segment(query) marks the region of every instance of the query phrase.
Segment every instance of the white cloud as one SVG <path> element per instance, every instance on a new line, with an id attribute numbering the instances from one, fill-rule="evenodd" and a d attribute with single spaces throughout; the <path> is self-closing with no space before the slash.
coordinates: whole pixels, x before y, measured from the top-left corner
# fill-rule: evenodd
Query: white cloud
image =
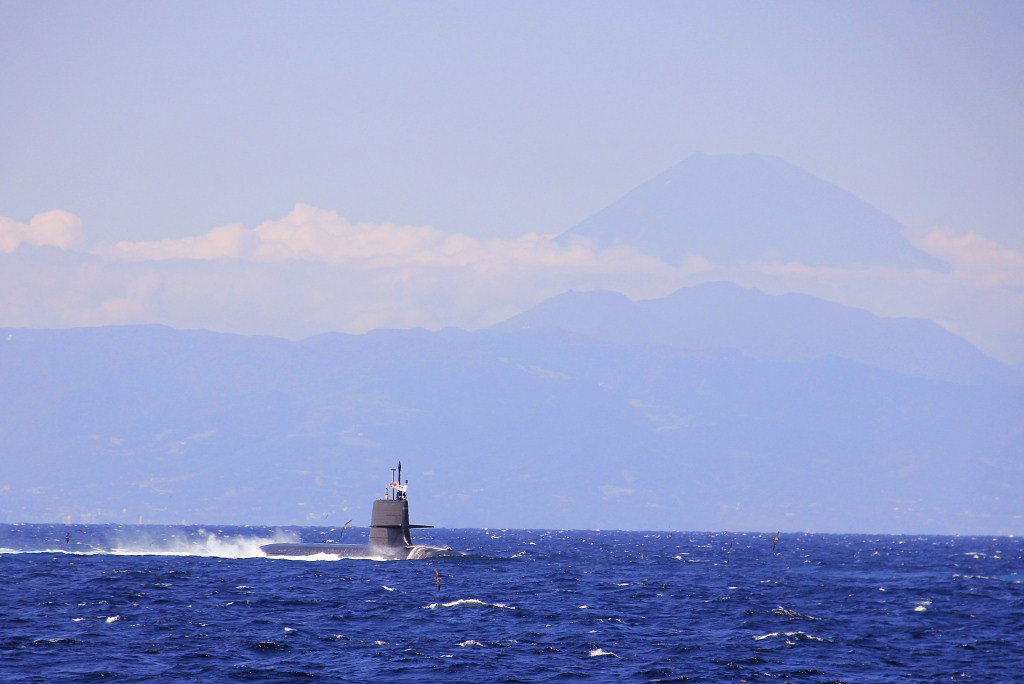
<path id="1" fill-rule="evenodd" d="M 78 249 L 83 241 L 82 221 L 76 216 L 67 211 L 55 210 L 37 214 L 26 224 L 4 217 L 0 217 L 0 253 L 12 253 L 22 245 L 39 246 L 50 246 L 66 249 Z"/>
<path id="2" fill-rule="evenodd" d="M 915 246 L 953 265 L 955 274 L 964 282 L 982 288 L 1024 288 L 1024 253 L 1004 247 L 993 240 L 973 233 L 959 234 L 949 228 L 940 228 L 910 236 Z"/>
<path id="3" fill-rule="evenodd" d="M 524 267 L 567 269 L 583 272 L 600 272 L 637 269 L 647 271 L 675 271 L 658 260 L 628 248 L 597 250 L 583 240 L 567 245 L 556 243 L 548 236 L 530 233 L 513 240 L 480 240 L 463 234 L 450 234 L 428 226 L 400 226 L 390 223 L 351 223 L 336 213 L 301 204 L 284 218 L 266 222 L 251 230 L 238 223 L 216 228 L 204 235 L 151 242 L 123 242 L 96 250 L 98 254 L 111 259 L 138 261 L 191 260 L 241 260 L 265 263 L 301 260 L 376 269 L 406 267 L 431 268 L 470 268 L 478 272 L 490 270 L 500 274 Z"/>
<path id="4" fill-rule="evenodd" d="M 778 262 L 720 266 L 696 255 L 674 266 L 626 247 L 598 249 L 583 239 L 566 244 L 532 232 L 515 239 L 479 239 L 423 226 L 349 222 L 334 212 L 299 204 L 287 216 L 250 228 L 234 223 L 196 236 L 150 242 L 123 242 L 83 252 L 81 222 L 68 212 L 47 212 L 24 224 L 0 217 L 0 325 L 39 327 L 141 323 L 164 323 L 176 327 L 300 337 L 326 331 L 362 332 L 379 327 L 480 327 L 492 324 L 565 290 L 612 289 L 636 298 L 659 297 L 683 286 L 722 278 L 775 293 L 803 292 L 891 316 L 921 316 L 937 321 L 1001 358 L 1024 361 L 1024 256 L 983 237 L 941 229 L 915 234 L 915 245 L 952 265 L 952 272 L 825 268 Z M 68 250 L 62 258 L 21 245 L 49 245 Z"/>

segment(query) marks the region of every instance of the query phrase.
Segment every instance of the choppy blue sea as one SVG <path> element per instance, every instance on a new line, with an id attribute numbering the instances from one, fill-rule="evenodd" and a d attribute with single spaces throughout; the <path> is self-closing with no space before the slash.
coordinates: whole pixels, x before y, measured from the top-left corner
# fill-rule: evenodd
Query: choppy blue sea
<path id="1" fill-rule="evenodd" d="M 336 540 L 339 531 L 328 528 L 178 527 L 0 525 L 0 680 L 34 682 L 167 682 L 304 681 L 525 682 L 558 680 L 732 682 L 1024 682 L 1024 539 L 784 534 L 775 553 L 768 534 L 491 530 L 436 530 L 418 533 L 417 542 L 452 547 L 457 555 L 413 561 L 295 560 L 261 557 L 257 546 L 272 540 Z M 349 529 L 345 541 L 359 542 L 366 531 Z"/>

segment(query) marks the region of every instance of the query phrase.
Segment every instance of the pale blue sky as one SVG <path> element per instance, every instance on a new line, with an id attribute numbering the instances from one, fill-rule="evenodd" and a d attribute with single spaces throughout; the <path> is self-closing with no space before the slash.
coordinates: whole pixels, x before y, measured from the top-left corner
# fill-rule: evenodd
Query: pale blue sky
<path id="1" fill-rule="evenodd" d="M 448 232 L 511 237 L 530 231 L 561 232 L 694 151 L 774 153 L 858 195 L 902 220 L 981 233 L 1018 249 L 1024 248 L 1024 3 L 733 3 L 543 2 L 488 3 L 34 2 L 0 4 L 0 215 L 23 221 L 44 210 L 65 209 L 83 217 L 90 242 L 193 235 L 235 220 L 251 225 L 286 214 L 297 201 L 331 209 L 353 219 L 433 225 Z"/>

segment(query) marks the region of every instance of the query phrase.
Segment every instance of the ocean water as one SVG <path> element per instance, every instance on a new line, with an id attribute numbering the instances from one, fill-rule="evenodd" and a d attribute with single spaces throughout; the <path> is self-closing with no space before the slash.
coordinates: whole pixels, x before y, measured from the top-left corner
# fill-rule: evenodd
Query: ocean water
<path id="1" fill-rule="evenodd" d="M 423 681 L 427 682 L 640 681 L 731 682 L 1024 682 L 1024 540 L 1012 538 L 783 534 L 775 553 L 768 534 L 495 530 L 430 530 L 415 535 L 419 543 L 453 547 L 452 556 L 409 561 L 334 559 L 299 560 L 261 557 L 257 547 L 269 541 L 336 541 L 338 529 L 305 528 L 4 525 L 0 533 L 0 680 L 34 682 Z M 360 542 L 367 531 L 350 528 L 344 541 Z"/>

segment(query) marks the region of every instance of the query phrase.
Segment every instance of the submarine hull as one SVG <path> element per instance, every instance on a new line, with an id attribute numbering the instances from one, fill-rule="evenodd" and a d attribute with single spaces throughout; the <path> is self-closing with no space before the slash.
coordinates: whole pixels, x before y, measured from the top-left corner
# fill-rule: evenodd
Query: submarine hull
<path id="1" fill-rule="evenodd" d="M 402 560 L 412 558 L 424 558 L 447 554 L 451 549 L 421 545 L 400 546 L 394 545 L 311 543 L 273 543 L 259 547 L 268 556 L 282 556 L 297 557 L 323 554 L 336 556 L 340 558 L 369 558 L 393 560 Z"/>

